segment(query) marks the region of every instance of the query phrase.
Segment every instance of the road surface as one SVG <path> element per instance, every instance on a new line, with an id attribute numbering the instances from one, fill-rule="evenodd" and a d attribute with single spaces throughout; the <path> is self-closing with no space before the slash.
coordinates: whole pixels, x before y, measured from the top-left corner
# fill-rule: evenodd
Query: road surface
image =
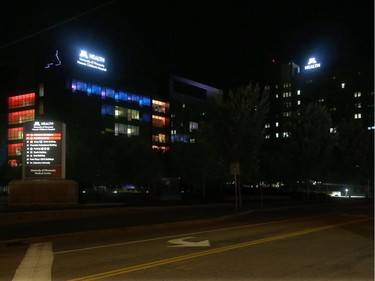
<path id="1" fill-rule="evenodd" d="M 198 280 L 331 280 L 374 280 L 374 231 L 373 204 L 369 205 L 315 206 L 264 211 L 254 211 L 238 217 L 228 218 L 224 220 L 182 224 L 168 224 L 146 227 L 122 228 L 34 238 L 17 243 L 0 243 L 0 280 L 30 281 L 69 280 Z"/>

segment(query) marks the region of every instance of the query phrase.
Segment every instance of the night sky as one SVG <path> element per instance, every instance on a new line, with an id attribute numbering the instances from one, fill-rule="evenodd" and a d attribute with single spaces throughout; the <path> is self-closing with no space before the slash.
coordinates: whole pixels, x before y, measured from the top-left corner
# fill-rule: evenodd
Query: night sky
<path id="1" fill-rule="evenodd" d="M 0 44 L 1 61 L 14 57 L 16 52 L 26 52 L 30 56 L 44 48 L 57 48 L 59 44 L 82 44 L 100 52 L 112 59 L 117 73 L 139 83 L 151 83 L 169 73 L 180 75 L 224 89 L 263 79 L 266 75 L 267 68 L 274 60 L 278 63 L 293 61 L 302 66 L 310 56 L 318 57 L 322 63 L 329 65 L 340 64 L 367 63 L 374 64 L 374 2 L 369 0 L 357 1 L 233 1 L 128 1 L 124 0 L 110 1 L 101 0 L 83 1 L 79 0 L 73 1 L 16 1 L 1 1 Z"/>

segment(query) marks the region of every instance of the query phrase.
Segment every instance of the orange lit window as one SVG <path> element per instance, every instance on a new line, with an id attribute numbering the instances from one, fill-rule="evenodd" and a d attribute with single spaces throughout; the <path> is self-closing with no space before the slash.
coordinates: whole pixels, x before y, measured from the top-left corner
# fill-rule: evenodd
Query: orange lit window
<path id="1" fill-rule="evenodd" d="M 23 110 L 25 111 L 13 112 L 8 114 L 8 124 L 21 124 L 29 121 L 33 121 L 35 117 L 35 110 Z"/>
<path id="2" fill-rule="evenodd" d="M 8 144 L 8 156 L 21 156 L 22 154 L 22 148 L 23 144 L 21 143 L 17 143 L 13 144 Z"/>
<path id="3" fill-rule="evenodd" d="M 35 105 L 35 93 L 27 93 L 29 94 L 25 94 L 11 97 L 8 98 L 8 108 L 11 109 L 24 107 L 31 106 Z"/>
<path id="4" fill-rule="evenodd" d="M 23 127 L 18 127 L 16 128 L 12 128 L 8 129 L 8 140 L 18 140 L 23 139 Z"/>
<path id="5" fill-rule="evenodd" d="M 152 100 L 152 108 L 154 112 L 165 113 L 166 113 L 166 112 L 168 108 L 168 103 L 163 102 L 155 100 Z"/>
<path id="6" fill-rule="evenodd" d="M 168 124 L 168 118 L 162 117 L 160 116 L 152 115 L 152 125 L 156 127 L 163 127 Z"/>

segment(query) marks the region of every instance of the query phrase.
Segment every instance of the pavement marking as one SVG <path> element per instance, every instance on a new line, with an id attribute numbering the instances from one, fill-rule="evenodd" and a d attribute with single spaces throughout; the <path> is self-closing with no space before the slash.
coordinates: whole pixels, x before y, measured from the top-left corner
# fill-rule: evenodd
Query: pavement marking
<path id="1" fill-rule="evenodd" d="M 209 241 L 208 240 L 198 241 L 200 242 L 186 241 L 184 240 L 196 238 L 194 237 L 185 237 L 183 238 L 173 239 L 168 241 L 168 243 L 174 244 L 176 245 L 168 246 L 169 247 L 209 247 L 210 245 Z"/>
<path id="2" fill-rule="evenodd" d="M 45 243 L 35 243 L 30 245 L 22 261 L 17 269 L 12 281 L 26 281 L 24 280 L 33 281 L 51 281 L 51 273 L 52 265 L 54 257 L 52 249 L 52 242 L 47 242 Z"/>
<path id="3" fill-rule="evenodd" d="M 216 248 L 198 252 L 180 256 L 146 263 L 127 267 L 100 273 L 78 278 L 70 279 L 67 281 L 91 281 L 121 275 L 132 272 L 165 265 L 183 261 L 196 258 L 229 251 L 273 241 L 280 240 L 312 233 L 326 230 L 352 224 L 358 223 L 372 219 L 371 217 L 363 219 L 335 224 L 325 226 L 302 230 L 294 232 L 283 234 L 273 236 L 259 239 Z"/>
<path id="4" fill-rule="evenodd" d="M 152 238 L 125 242 L 97 246 L 82 248 L 74 249 L 62 251 L 58 251 L 54 252 L 55 255 L 72 253 L 76 252 L 93 250 L 105 248 L 115 247 L 133 244 L 149 242 L 160 240 L 164 240 L 177 237 L 192 236 L 200 234 L 212 233 L 215 232 L 224 231 L 254 227 L 268 225 L 278 223 L 285 223 L 310 218 L 317 218 L 327 216 L 335 215 L 339 212 L 327 213 L 329 214 L 318 215 L 288 219 L 259 223 L 243 225 L 231 227 L 217 229 L 201 231 L 176 235 L 172 235 Z"/>

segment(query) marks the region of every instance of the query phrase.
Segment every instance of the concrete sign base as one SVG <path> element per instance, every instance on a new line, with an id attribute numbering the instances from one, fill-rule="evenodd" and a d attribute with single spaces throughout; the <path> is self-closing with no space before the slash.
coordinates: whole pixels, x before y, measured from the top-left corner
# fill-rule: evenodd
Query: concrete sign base
<path id="1" fill-rule="evenodd" d="M 16 180 L 9 183 L 9 187 L 8 206 L 24 206 L 39 205 L 46 206 L 67 205 L 78 204 L 78 183 L 72 180 Z"/>

